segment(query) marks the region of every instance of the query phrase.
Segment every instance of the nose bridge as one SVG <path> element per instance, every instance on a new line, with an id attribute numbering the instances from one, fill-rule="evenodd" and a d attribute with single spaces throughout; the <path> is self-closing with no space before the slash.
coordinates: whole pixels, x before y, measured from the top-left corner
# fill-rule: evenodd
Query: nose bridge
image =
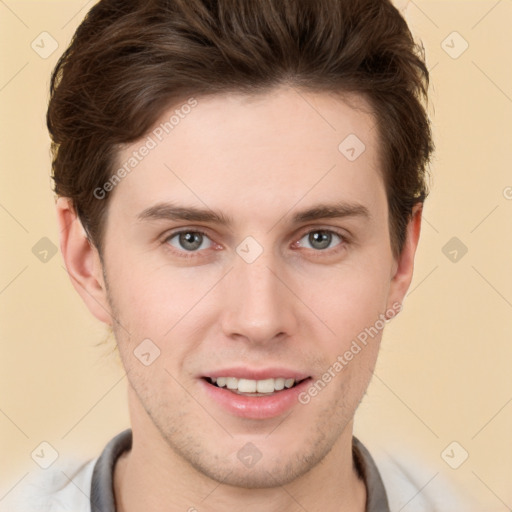
<path id="1" fill-rule="evenodd" d="M 278 277 L 281 267 L 278 258 L 271 250 L 260 249 L 257 255 L 255 247 L 251 247 L 249 241 L 249 246 L 240 243 L 234 262 L 234 266 L 227 283 L 225 307 L 223 314 L 223 325 L 224 333 L 229 336 L 241 336 L 252 342 L 264 343 L 273 339 L 280 334 L 290 334 L 294 331 L 296 322 L 291 294 L 287 291 Z"/>

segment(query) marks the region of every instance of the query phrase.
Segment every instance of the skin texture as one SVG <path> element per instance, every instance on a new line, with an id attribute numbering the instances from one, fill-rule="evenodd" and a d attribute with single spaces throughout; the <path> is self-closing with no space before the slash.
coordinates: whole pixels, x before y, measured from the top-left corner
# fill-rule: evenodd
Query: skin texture
<path id="1" fill-rule="evenodd" d="M 387 200 L 379 162 L 379 149 L 375 121 L 363 99 L 351 96 L 349 103 L 325 93 L 307 93 L 284 87 L 255 97 L 231 94 L 197 99 L 197 104 L 111 193 L 102 258 L 88 241 L 67 198 L 59 198 L 57 208 L 62 235 L 61 249 L 73 284 L 93 314 L 113 329 L 130 384 L 128 394 L 134 441 L 133 450 L 119 461 L 115 474 L 116 499 L 120 510 L 234 510 L 237 506 L 247 511 L 338 510 L 363 511 L 367 493 L 352 464 L 351 443 L 354 413 L 367 388 L 376 361 L 382 330 L 306 405 L 297 403 L 281 415 L 265 419 L 238 418 L 205 394 L 203 376 L 232 366 L 258 370 L 276 366 L 299 372 L 317 380 L 348 349 L 355 338 L 403 298 L 410 284 L 421 221 L 421 205 L 414 209 L 401 258 L 393 258 L 390 243 Z M 167 202 L 221 213 L 232 220 L 230 225 L 185 220 L 139 219 L 142 211 Z M 293 215 L 316 206 L 340 203 L 363 206 L 368 214 L 293 223 Z M 349 134 L 356 134 L 367 148 L 355 161 L 349 161 L 337 148 Z M 181 229 L 206 233 L 198 250 L 188 252 L 173 235 Z M 147 367 L 134 355 L 134 349 L 147 338 L 159 348 L 160 356 Z M 256 260 L 248 264 L 236 249 L 250 235 L 263 251 Z M 261 452 L 261 458 L 251 469 L 242 464 L 236 453 L 249 442 Z M 308 234 L 334 231 L 327 248 L 321 250 Z M 118 161 L 120 166 L 140 147 L 143 139 L 120 150 Z M 169 118 L 175 106 L 159 122 Z"/>

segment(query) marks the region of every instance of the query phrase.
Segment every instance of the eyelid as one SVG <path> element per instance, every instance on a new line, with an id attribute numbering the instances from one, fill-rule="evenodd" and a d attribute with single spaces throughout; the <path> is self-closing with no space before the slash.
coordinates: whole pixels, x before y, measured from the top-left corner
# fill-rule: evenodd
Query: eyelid
<path id="1" fill-rule="evenodd" d="M 163 235 L 162 239 L 162 243 L 167 244 L 171 238 L 174 238 L 179 235 L 183 233 L 196 233 L 201 235 L 207 238 L 214 244 L 219 245 L 212 238 L 204 228 L 177 228 L 176 231 L 167 232 Z M 187 252 L 193 253 L 195 251 L 182 251 Z"/>
<path id="2" fill-rule="evenodd" d="M 223 247 L 213 239 L 208 233 L 208 229 L 196 227 L 181 227 L 166 233 L 162 236 L 162 242 L 168 250 L 180 257 L 188 258 L 193 257 L 201 257 L 205 251 L 212 250 L 218 250 Z M 331 253 L 344 246 L 350 242 L 350 236 L 344 231 L 338 228 L 322 226 L 310 226 L 300 228 L 299 234 L 294 236 L 294 240 L 291 246 L 296 246 L 304 236 L 314 232 L 319 232 L 321 231 L 334 234 L 340 238 L 341 242 L 331 248 L 323 250 L 319 250 L 304 248 L 320 255 L 323 253 Z M 196 233 L 208 238 L 214 246 L 196 251 L 192 251 L 180 250 L 168 243 L 170 239 L 179 235 L 182 233 Z"/>
<path id="3" fill-rule="evenodd" d="M 337 228 L 332 226 L 308 226 L 301 228 L 296 238 L 300 239 L 304 237 L 304 236 L 313 232 L 319 232 L 321 231 L 329 233 L 334 234 L 340 237 L 343 241 L 348 243 L 351 239 L 350 234 L 345 230 L 341 228 Z"/>
<path id="4" fill-rule="evenodd" d="M 305 233 L 308 233 L 314 231 L 323 231 L 335 233 L 340 235 L 341 236 L 343 235 L 342 231 L 345 231 L 340 228 L 332 226 L 321 226 L 316 225 L 314 226 L 307 226 L 303 228 Z"/>
<path id="5" fill-rule="evenodd" d="M 176 228 L 173 230 L 166 231 L 161 237 L 162 242 L 166 242 L 170 239 L 182 233 L 197 233 L 207 237 L 211 239 L 211 237 L 208 233 L 206 228 L 185 227 L 187 228 Z"/>
<path id="6" fill-rule="evenodd" d="M 212 250 L 218 250 L 219 244 L 213 240 L 211 236 L 207 232 L 207 230 L 203 228 L 187 227 L 185 228 L 181 227 L 171 231 L 166 232 L 162 237 L 161 244 L 165 246 L 165 249 L 175 256 L 183 258 L 194 258 L 201 257 L 205 251 Z M 187 251 L 184 249 L 180 250 L 180 249 L 171 245 L 169 241 L 183 233 L 194 233 L 199 234 L 209 239 L 213 247 L 194 251 Z"/>
<path id="7" fill-rule="evenodd" d="M 294 235 L 294 238 L 302 238 L 306 235 L 312 232 L 321 231 L 332 233 L 337 235 L 344 240 L 348 241 L 350 237 L 348 233 L 344 229 L 343 232 L 338 228 L 331 227 L 315 226 L 308 226 L 300 228 L 298 234 Z M 161 237 L 164 242 L 173 237 L 184 232 L 186 233 L 189 232 L 198 233 L 209 238 L 213 241 L 206 228 L 192 227 L 188 227 L 184 228 L 176 228 L 176 229 L 166 233 Z"/>
<path id="8" fill-rule="evenodd" d="M 296 241 L 291 245 L 297 248 L 304 249 L 318 256 L 323 255 L 332 254 L 340 250 L 346 246 L 350 241 L 349 236 L 336 229 L 332 228 L 320 227 L 312 227 L 310 226 L 307 230 L 302 232 L 300 236 L 296 237 Z M 325 249 L 317 249 L 306 247 L 299 245 L 301 240 L 306 236 L 310 234 L 317 232 L 323 232 L 338 236 L 341 241 L 332 247 Z"/>

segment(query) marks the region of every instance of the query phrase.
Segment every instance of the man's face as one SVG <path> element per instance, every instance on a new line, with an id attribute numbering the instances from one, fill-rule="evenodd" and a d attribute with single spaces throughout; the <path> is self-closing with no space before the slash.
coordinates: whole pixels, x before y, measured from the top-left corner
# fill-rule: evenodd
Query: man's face
<path id="1" fill-rule="evenodd" d="M 282 89 L 261 96 L 224 95 L 197 99 L 197 105 L 166 134 L 158 129 L 149 135 L 157 144 L 113 190 L 105 233 L 104 268 L 114 323 L 115 335 L 131 387 L 130 402 L 134 433 L 165 441 L 164 448 L 217 481 L 250 487 L 281 485 L 307 472 L 351 435 L 352 417 L 367 387 L 377 356 L 381 333 L 375 322 L 401 297 L 392 284 L 397 265 L 390 246 L 387 199 L 379 165 L 376 124 L 367 109 L 356 110 L 330 95 Z M 373 326 L 372 333 L 351 360 L 335 365 L 362 332 Z M 121 150 L 117 164 L 121 166 L 149 140 L 145 138 Z M 315 394 L 307 390 L 330 369 L 332 379 Z M 191 208 L 206 213 L 212 218 L 177 215 Z M 177 106 L 164 114 L 158 124 L 168 121 Z M 342 213 L 336 216 L 327 215 L 337 207 Z"/>

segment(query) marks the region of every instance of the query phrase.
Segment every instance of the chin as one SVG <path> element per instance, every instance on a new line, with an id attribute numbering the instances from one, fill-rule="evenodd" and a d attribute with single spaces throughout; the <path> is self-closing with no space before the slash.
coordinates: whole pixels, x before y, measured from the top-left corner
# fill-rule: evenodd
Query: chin
<path id="1" fill-rule="evenodd" d="M 332 449 L 336 441 L 336 436 L 326 436 L 317 430 L 313 435 L 307 435 L 305 430 L 303 439 L 296 439 L 292 442 L 272 443 L 258 436 L 251 443 L 250 436 L 244 436 L 244 440 L 228 438 L 226 444 L 216 443 L 183 437 L 183 433 L 166 437 L 166 441 L 172 450 L 176 453 L 199 473 L 220 484 L 246 489 L 276 488 L 291 483 L 306 474 L 319 464 Z"/>

